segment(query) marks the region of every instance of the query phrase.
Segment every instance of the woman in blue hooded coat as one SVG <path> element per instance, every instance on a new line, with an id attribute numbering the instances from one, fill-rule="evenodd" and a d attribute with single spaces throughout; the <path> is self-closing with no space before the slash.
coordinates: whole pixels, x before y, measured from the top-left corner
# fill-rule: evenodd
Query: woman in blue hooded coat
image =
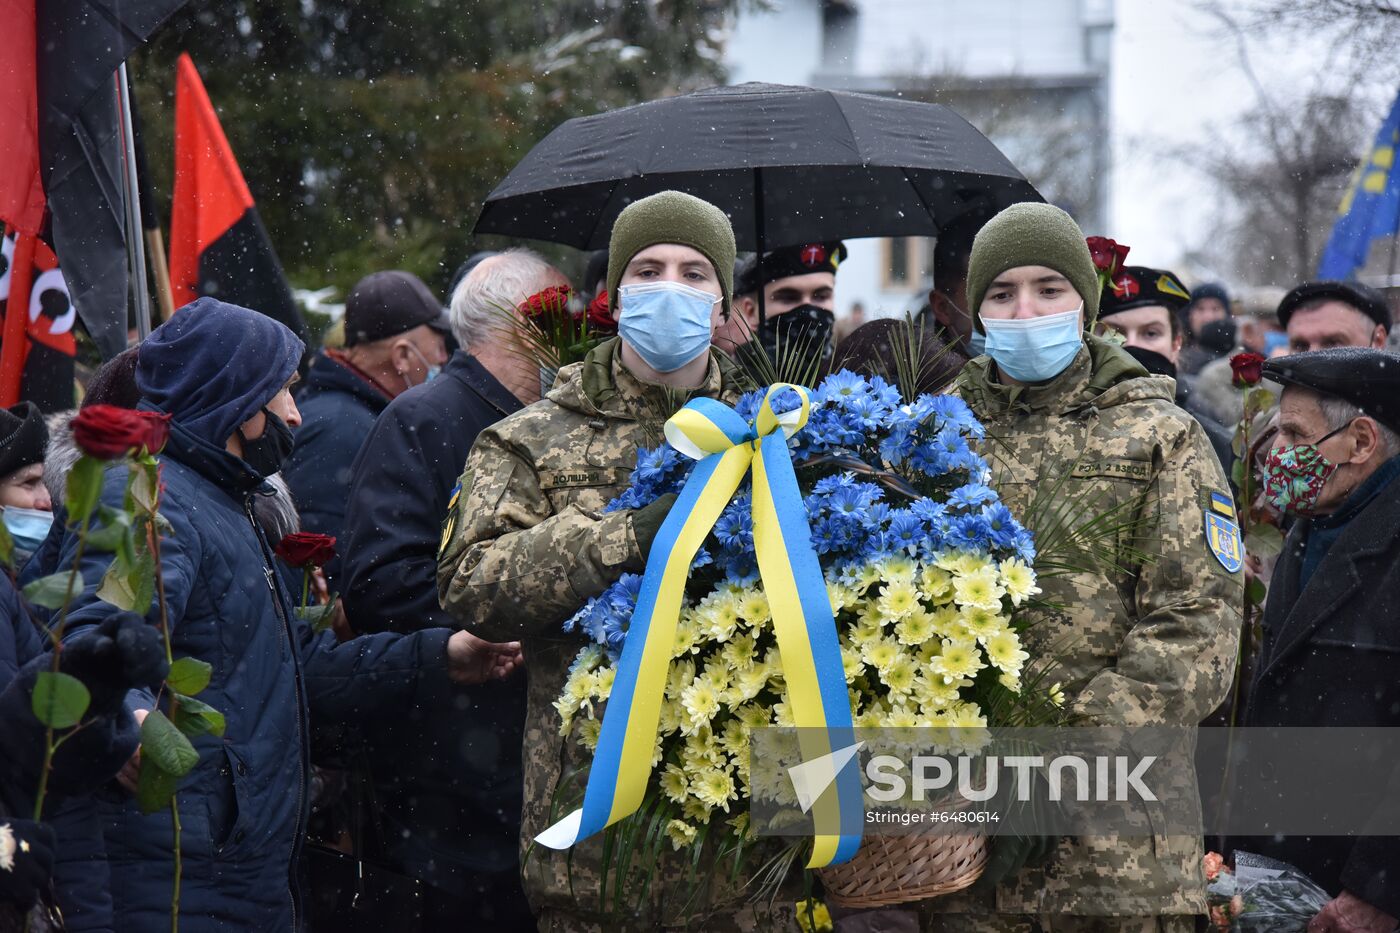
<path id="1" fill-rule="evenodd" d="M 139 346 L 136 377 L 142 406 L 171 415 L 169 441 L 160 456 L 164 488 L 159 509 L 171 526 L 160 541 L 165 598 L 175 658 L 192 656 L 212 665 L 212 680 L 198 698 L 226 715 L 225 735 L 195 738 L 199 761 L 180 786 L 181 930 L 290 930 L 301 924 L 301 901 L 293 873 L 308 814 L 309 736 L 313 725 L 353 725 L 412 705 L 419 688 L 438 689 L 443 677 L 466 683 L 507 675 L 519 662 L 518 645 L 490 646 L 463 633 L 436 628 L 407 636 L 377 635 L 338 645 L 331 632 L 316 633 L 298 619 L 273 559 L 273 548 L 254 517 L 254 501 L 291 450 L 291 430 L 300 420 L 289 393 L 304 346 L 285 326 L 255 312 L 204 297 L 181 309 Z M 174 827 L 168 810 L 143 816 L 131 799 L 106 806 L 103 816 L 117 930 L 136 931 L 168 929 L 173 876 Z M 70 632 L 95 623 L 116 611 L 93 593 L 112 557 L 88 551 L 81 560 L 86 589 L 70 613 Z M 126 470 L 113 466 L 105 475 L 102 502 L 118 506 L 125 491 Z M 62 541 L 59 569 L 71 566 L 77 540 L 70 534 Z M 138 709 L 154 707 L 154 695 L 134 691 L 127 703 Z"/>

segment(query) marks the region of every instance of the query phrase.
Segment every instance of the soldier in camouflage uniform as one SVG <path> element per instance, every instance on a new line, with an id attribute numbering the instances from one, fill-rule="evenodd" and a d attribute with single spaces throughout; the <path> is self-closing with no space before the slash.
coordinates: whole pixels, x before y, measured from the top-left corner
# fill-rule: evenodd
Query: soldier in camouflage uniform
<path id="1" fill-rule="evenodd" d="M 641 572 L 652 541 L 674 495 L 641 509 L 603 513 L 606 504 L 627 489 L 639 448 L 660 444 L 664 422 L 691 397 L 708 396 L 733 404 L 742 392 L 737 369 L 709 346 L 710 334 L 730 309 L 735 245 L 728 219 L 717 208 L 686 194 L 667 192 L 631 204 L 617 219 L 611 238 L 607 289 L 622 335 L 597 346 L 583 362 L 562 368 L 548 397 L 482 431 L 472 449 L 444 530 L 439 560 L 439 589 L 443 606 L 475 633 L 505 635 L 524 642 L 529 678 L 524 754 L 523 868 L 526 891 L 544 931 L 618 930 L 619 921 L 598 916 L 602 851 L 601 836 L 582 841 L 569 852 L 554 852 L 530 841 L 566 810 L 553 806 L 560 779 L 588 762 L 575 741 L 560 736 L 560 718 L 554 707 L 582 639 L 562 632 L 561 624 L 625 572 Z M 625 286 L 670 281 L 713 295 L 702 336 L 633 301 Z M 658 867 L 651 905 L 625 925 L 651 931 L 676 918 L 674 896 L 662 917 L 656 904 L 681 860 Z M 702 929 L 744 929 L 761 919 L 750 909 L 731 909 L 700 921 Z M 635 314 L 647 332 L 639 331 L 628 318 Z"/>
<path id="2" fill-rule="evenodd" d="M 1072 513 L 1091 517 L 1115 509 L 1107 561 L 1042 579 L 1043 599 L 1064 608 L 1057 618 L 1031 629 L 1031 650 L 1050 653 L 1062 666 L 1055 676 L 1078 686 L 1067 702 L 1088 726 L 1196 725 L 1226 697 L 1235 662 L 1243 591 L 1238 540 L 1227 482 L 1200 425 L 1175 405 L 1173 380 L 1150 375 L 1118 346 L 1082 332 L 1095 319 L 1100 290 L 1082 232 L 1064 212 L 1047 204 L 1020 204 L 1003 211 L 978 234 L 970 261 L 968 295 L 988 338 L 987 354 L 970 362 L 954 385 L 989 432 L 983 450 L 1004 503 L 1033 526 L 1043 510 L 1036 492 L 1075 504 Z M 1017 869 L 1026 857 L 1015 837 L 994 838 L 988 880 L 971 894 L 932 901 L 926 923 L 931 930 L 1030 932 L 1036 928 L 1115 931 L 1190 930 L 1196 916 L 1206 912 L 1199 836 L 1143 835 L 1061 838 L 1044 866 Z"/>

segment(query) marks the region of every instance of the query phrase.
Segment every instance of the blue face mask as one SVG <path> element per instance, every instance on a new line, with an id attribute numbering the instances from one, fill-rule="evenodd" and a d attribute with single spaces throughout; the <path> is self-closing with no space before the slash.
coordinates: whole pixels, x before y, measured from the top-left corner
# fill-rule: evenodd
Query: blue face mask
<path id="1" fill-rule="evenodd" d="M 1001 371 L 1017 381 L 1031 383 L 1046 381 L 1064 371 L 1074 359 L 1083 343 L 1080 321 L 1082 307 L 1074 310 L 1030 319 L 1006 320 L 981 319 L 986 332 L 985 352 L 994 360 Z"/>
<path id="2" fill-rule="evenodd" d="M 409 343 L 409 347 L 424 365 L 426 368 L 426 375 L 423 383 L 430 382 L 440 374 L 442 367 L 437 365 L 433 365 L 429 364 L 425 356 L 413 344 Z M 405 376 L 404 382 L 409 382 Z M 413 386 L 409 384 L 410 389 Z"/>
<path id="3" fill-rule="evenodd" d="M 3 520 L 13 542 L 15 550 L 15 561 L 17 566 L 37 550 L 47 536 L 53 522 L 53 512 L 11 507 L 3 507 Z"/>
<path id="4" fill-rule="evenodd" d="M 971 358 L 975 358 L 986 354 L 986 336 L 975 330 L 969 335 L 968 342 L 968 346 Z"/>
<path id="5" fill-rule="evenodd" d="M 645 363 L 658 373 L 669 373 L 678 370 L 707 351 L 711 342 L 711 311 L 719 297 L 684 284 L 675 282 L 656 282 L 619 287 L 619 334 L 635 350 Z"/>

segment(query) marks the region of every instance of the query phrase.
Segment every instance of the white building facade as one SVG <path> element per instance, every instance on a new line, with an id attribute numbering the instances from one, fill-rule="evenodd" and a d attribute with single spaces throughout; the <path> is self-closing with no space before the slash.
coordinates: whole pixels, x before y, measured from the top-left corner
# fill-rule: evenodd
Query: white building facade
<path id="1" fill-rule="evenodd" d="M 1113 0 L 766 0 L 766 9 L 743 12 L 732 26 L 725 59 L 731 84 L 758 81 L 895 95 L 947 104 L 984 132 L 1049 200 L 1070 211 L 1089 235 L 1105 231 L 1108 216 L 1109 104 Z M 838 316 L 859 302 L 869 315 L 899 315 L 920 308 L 932 283 L 932 241 L 920 238 L 847 240 L 850 255 L 838 275 Z"/>

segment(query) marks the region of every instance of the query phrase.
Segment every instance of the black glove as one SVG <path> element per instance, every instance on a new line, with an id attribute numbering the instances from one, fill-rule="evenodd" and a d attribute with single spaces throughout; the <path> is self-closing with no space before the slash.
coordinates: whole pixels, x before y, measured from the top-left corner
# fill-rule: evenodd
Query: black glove
<path id="1" fill-rule="evenodd" d="M 652 544 L 660 527 L 677 499 L 677 494 L 667 493 L 650 503 L 635 510 L 632 517 L 633 528 L 641 556 L 645 560 L 649 555 Z"/>
<path id="2" fill-rule="evenodd" d="M 84 633 L 63 648 L 59 659 L 59 670 L 83 682 L 91 694 L 90 713 L 96 716 L 111 715 L 118 710 L 127 691 L 134 687 L 158 688 L 168 672 L 163 641 L 157 628 L 135 613 L 123 612 L 106 619 L 93 631 Z"/>
<path id="3" fill-rule="evenodd" d="M 56 844 L 54 831 L 47 825 L 26 820 L 0 818 L 0 901 L 26 911 L 33 906 L 39 893 L 47 888 L 52 871 Z"/>

